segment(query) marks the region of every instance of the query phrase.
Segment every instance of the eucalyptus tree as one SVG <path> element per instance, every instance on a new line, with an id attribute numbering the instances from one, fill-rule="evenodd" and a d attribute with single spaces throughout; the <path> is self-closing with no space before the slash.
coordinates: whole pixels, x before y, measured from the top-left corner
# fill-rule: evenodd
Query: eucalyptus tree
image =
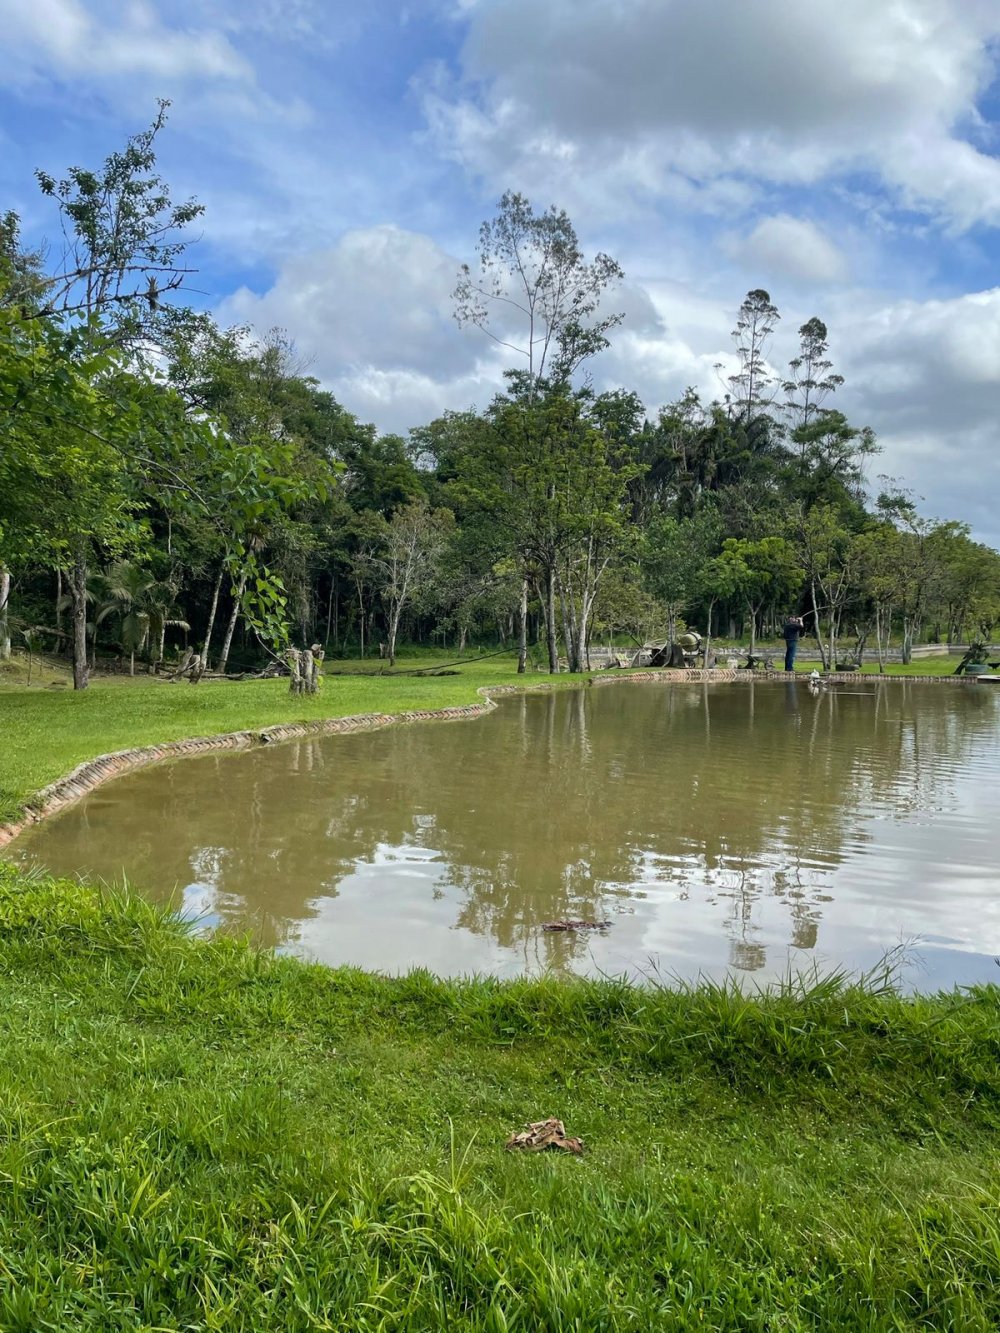
<path id="1" fill-rule="evenodd" d="M 553 206 L 538 214 L 523 194 L 508 191 L 500 199 L 496 216 L 480 227 L 477 265 L 463 264 L 453 296 L 458 325 L 474 325 L 518 359 L 509 376 L 512 393 L 525 409 L 517 432 L 527 444 L 536 425 L 543 433 L 534 441 L 540 470 L 544 472 L 551 441 L 552 413 L 543 419 L 533 412 L 537 400 L 553 389 L 557 396 L 556 415 L 572 377 L 589 358 L 609 346 L 609 333 L 622 322 L 623 314 L 603 312 L 604 296 L 624 278 L 618 262 L 602 252 L 587 262 L 568 213 Z M 544 594 L 550 669 L 557 669 L 555 613 L 556 562 L 551 538 L 545 543 L 548 555 L 543 562 L 546 590 Z M 523 544 L 518 550 L 521 582 L 519 609 L 519 672 L 524 670 L 530 567 Z M 551 474 L 549 480 L 549 512 L 559 505 Z"/>
<path id="2" fill-rule="evenodd" d="M 833 371 L 833 364 L 828 355 L 828 331 L 823 321 L 814 315 L 799 328 L 800 347 L 798 353 L 789 363 L 789 377 L 783 383 L 786 414 L 793 429 L 809 427 L 815 416 L 822 411 L 825 399 L 843 385 L 844 377 Z"/>
<path id="3" fill-rule="evenodd" d="M 389 521 L 376 516 L 368 544 L 358 558 L 385 603 L 387 632 L 386 655 L 391 666 L 395 664 L 399 627 L 404 611 L 432 595 L 454 521 L 453 513 L 444 509 L 432 510 L 425 500 L 418 500 L 398 509 Z"/>
<path id="4" fill-rule="evenodd" d="M 727 377 L 729 388 L 727 400 L 733 416 L 747 426 L 769 411 L 777 395 L 776 378 L 767 361 L 769 345 L 781 316 L 765 289 L 753 289 L 748 293 L 740 307 L 732 335 L 738 363 L 737 371 Z"/>
<path id="5" fill-rule="evenodd" d="M 472 324 L 519 359 L 516 368 L 526 372 L 531 395 L 543 380 L 567 381 L 581 364 L 608 345 L 608 333 L 623 321 L 620 313 L 603 314 L 601 308 L 605 292 L 623 279 L 619 264 L 603 252 L 587 263 L 567 212 L 553 206 L 538 214 L 524 195 L 509 190 L 500 199 L 496 216 L 480 227 L 477 265 L 462 264 L 453 297 L 458 325 Z"/>

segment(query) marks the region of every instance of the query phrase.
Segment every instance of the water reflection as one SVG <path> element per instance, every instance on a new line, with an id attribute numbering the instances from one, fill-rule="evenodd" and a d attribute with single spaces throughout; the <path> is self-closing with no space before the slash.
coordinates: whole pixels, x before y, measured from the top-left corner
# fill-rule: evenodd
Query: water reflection
<path id="1" fill-rule="evenodd" d="M 160 765 L 114 783 L 20 839 L 11 850 L 63 872 L 84 870 L 108 878 L 122 874 L 163 898 L 180 889 L 185 906 L 221 928 L 251 929 L 259 939 L 321 957 L 393 970 L 420 963 L 439 971 L 640 970 L 651 967 L 688 976 L 734 968 L 764 976 L 811 959 L 863 967 L 904 938 L 934 935 L 933 985 L 950 980 L 949 955 L 967 955 L 953 970 L 967 979 L 970 954 L 993 976 L 989 953 L 1000 949 L 1000 917 L 993 900 L 990 828 L 1000 811 L 997 750 L 998 696 L 985 688 L 874 685 L 812 697 L 801 685 L 632 685 L 512 699 L 487 719 L 296 742 L 243 755 L 222 754 Z M 607 936 L 541 931 L 543 921 L 565 918 L 613 919 Z"/>

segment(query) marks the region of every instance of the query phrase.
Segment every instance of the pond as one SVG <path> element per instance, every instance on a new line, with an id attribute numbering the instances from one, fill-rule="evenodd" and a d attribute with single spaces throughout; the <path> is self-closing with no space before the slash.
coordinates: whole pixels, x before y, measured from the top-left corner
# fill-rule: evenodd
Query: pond
<path id="1" fill-rule="evenodd" d="M 813 966 L 870 969 L 887 951 L 906 946 L 902 983 L 916 990 L 1000 978 L 996 831 L 1000 826 L 1000 694 L 990 688 L 870 682 L 810 695 L 803 683 L 617 685 L 506 699 L 487 718 L 419 724 L 160 763 L 112 782 L 21 836 L 7 854 L 58 872 L 127 879 L 161 901 L 172 900 L 208 927 L 250 932 L 259 941 L 333 964 L 347 963 L 393 972 L 421 965 L 439 974 L 575 972 L 686 979 L 735 973 L 762 981 Z M 543 924 L 566 919 L 608 920 L 600 932 L 547 932 Z"/>

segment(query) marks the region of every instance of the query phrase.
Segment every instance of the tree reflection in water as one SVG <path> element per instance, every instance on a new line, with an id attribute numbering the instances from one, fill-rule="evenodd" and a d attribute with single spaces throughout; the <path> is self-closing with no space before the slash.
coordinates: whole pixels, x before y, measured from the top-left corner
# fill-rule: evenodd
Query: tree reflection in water
<path id="1" fill-rule="evenodd" d="M 20 840 L 13 849 L 62 873 L 84 869 L 109 879 L 122 874 L 163 897 L 179 887 L 218 924 L 341 962 L 349 941 L 364 964 L 392 969 L 420 963 L 435 931 L 438 965 L 513 970 L 636 969 L 651 955 L 688 975 L 726 963 L 749 972 L 783 965 L 788 951 L 822 947 L 825 919 L 848 931 L 880 904 L 905 898 L 922 868 L 893 829 L 918 830 L 932 820 L 962 858 L 980 835 L 962 820 L 971 782 L 996 781 L 997 696 L 986 689 L 866 684 L 862 695 L 763 683 L 738 685 L 622 685 L 510 699 L 486 719 L 295 742 L 246 754 L 218 754 L 158 766 L 112 783 Z M 615 923 L 607 938 L 540 930 L 547 919 L 609 917 Z M 914 933 L 945 910 L 939 897 L 913 914 Z"/>

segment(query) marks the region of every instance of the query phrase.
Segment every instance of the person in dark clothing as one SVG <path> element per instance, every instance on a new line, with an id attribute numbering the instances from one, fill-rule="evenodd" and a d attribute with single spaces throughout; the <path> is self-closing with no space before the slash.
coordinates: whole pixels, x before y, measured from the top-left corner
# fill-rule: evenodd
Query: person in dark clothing
<path id="1" fill-rule="evenodd" d="M 783 634 L 786 644 L 784 669 L 789 672 L 794 670 L 794 664 L 799 640 L 804 628 L 802 618 L 795 615 L 789 615 L 783 629 Z"/>

